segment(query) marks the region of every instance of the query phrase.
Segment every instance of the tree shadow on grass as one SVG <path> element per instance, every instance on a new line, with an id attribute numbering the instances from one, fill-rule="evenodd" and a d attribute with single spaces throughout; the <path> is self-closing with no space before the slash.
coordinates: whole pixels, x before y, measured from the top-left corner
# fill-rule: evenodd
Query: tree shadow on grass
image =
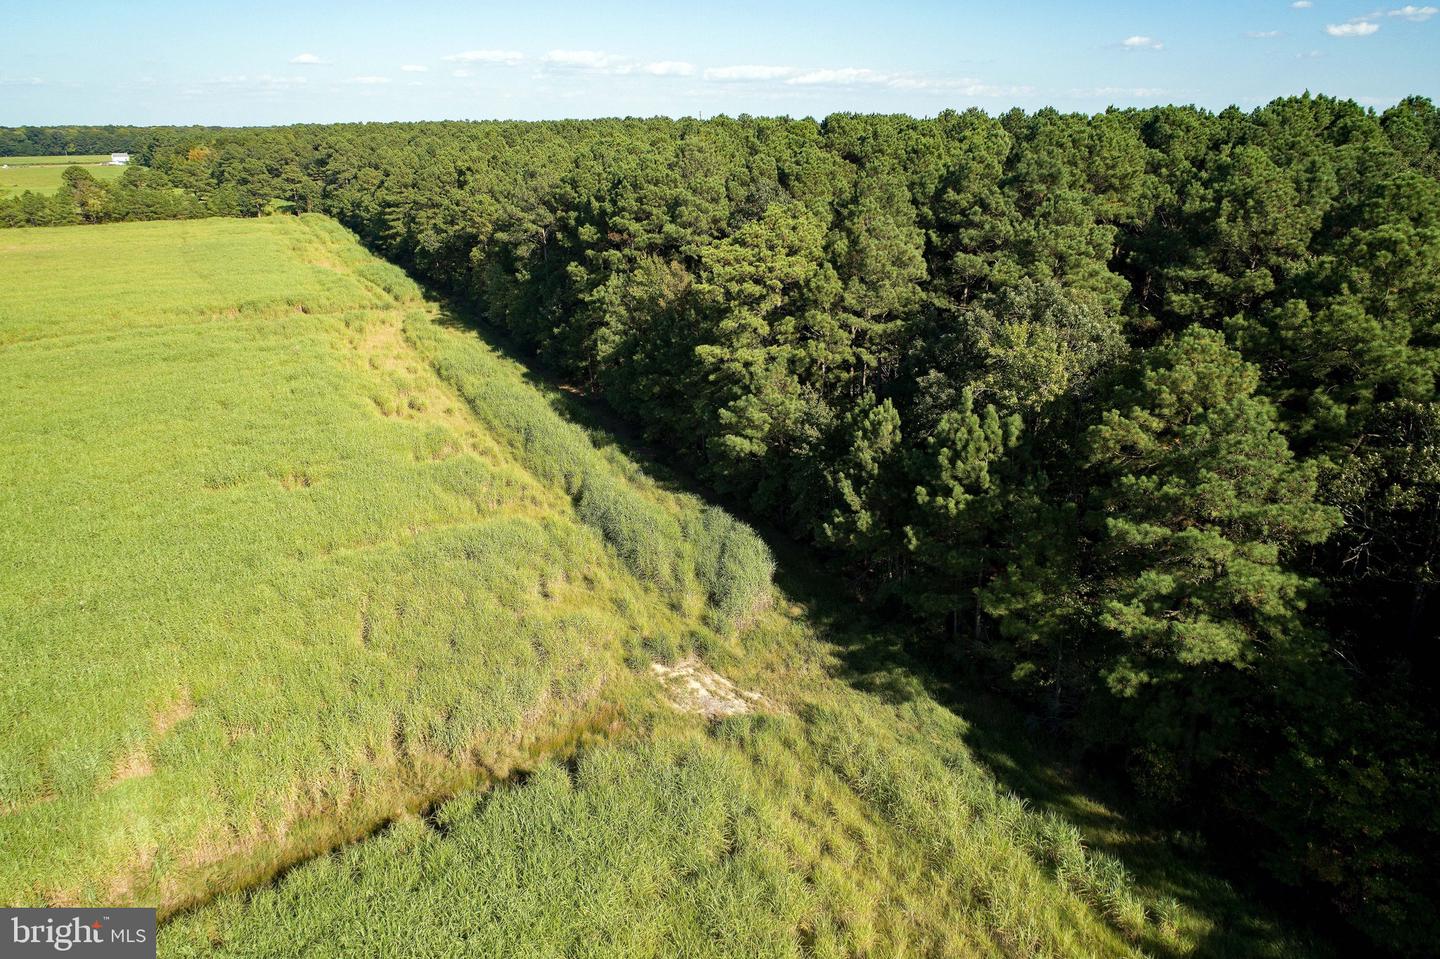
<path id="1" fill-rule="evenodd" d="M 1197 933 L 1193 956 L 1271 956 L 1332 954 L 1316 934 L 1348 952 L 1362 947 L 1334 920 L 1317 927 L 1315 909 L 1288 892 L 1260 881 L 1248 863 L 1214 857 L 1199 834 L 1147 811 L 1122 785 L 1083 765 L 1047 727 L 1011 701 L 964 679 L 963 668 L 931 639 L 915 636 L 884 622 L 856 596 L 847 595 L 817 552 L 750 514 L 743 504 L 722 500 L 673 458 L 646 442 L 642 431 L 606 404 L 565 381 L 513 337 L 484 321 L 475 308 L 427 287 L 427 298 L 441 305 L 439 324 L 475 337 L 523 369 L 526 381 L 536 387 L 561 416 L 585 429 L 598 449 L 613 447 L 641 467 L 661 488 L 719 505 L 750 524 L 765 540 L 776 557 L 776 583 L 786 596 L 806 607 L 808 624 L 837 650 L 838 677 L 858 690 L 895 704 L 912 699 L 918 689 L 965 721 L 965 744 L 1004 787 L 1037 808 L 1054 812 L 1080 829 L 1088 846 L 1120 860 L 1150 898 L 1173 898 L 1214 925 Z M 1171 955 L 1162 942 L 1145 943 L 1155 955 Z M 1275 909 L 1255 908 L 1257 900 Z"/>
<path id="2" fill-rule="evenodd" d="M 428 300 L 441 306 L 436 322 L 443 327 L 475 336 L 502 357 L 520 365 L 525 381 L 537 390 L 560 416 L 584 429 L 598 450 L 614 448 L 640 467 L 660 487 L 670 492 L 688 494 L 712 503 L 716 497 L 693 476 L 646 441 L 642 430 L 609 407 L 601 398 L 591 396 L 545 365 L 544 361 L 507 332 L 483 320 L 478 311 L 461 301 L 421 284 Z M 735 512 L 730 504 L 719 504 Z"/>
<path id="3" fill-rule="evenodd" d="M 1087 847 L 1120 860 L 1149 900 L 1173 899 L 1214 925 L 1207 930 L 1189 930 L 1192 947 L 1181 954 L 1153 937 L 1142 945 L 1153 956 L 1295 956 L 1364 955 L 1372 951 L 1334 916 L 1317 920 L 1313 903 L 1262 878 L 1256 863 L 1212 852 L 1202 834 L 1148 808 L 1119 780 L 1086 765 L 1048 724 L 1007 698 L 964 678 L 963 666 L 932 638 L 914 636 L 876 619 L 875 612 L 837 592 L 832 580 L 799 545 L 782 540 L 777 549 L 776 583 L 788 595 L 806 604 L 809 621 L 839 651 L 840 677 L 858 690 L 898 706 L 922 693 L 964 721 L 964 745 L 1001 785 L 1033 808 L 1054 813 L 1080 829 Z"/>

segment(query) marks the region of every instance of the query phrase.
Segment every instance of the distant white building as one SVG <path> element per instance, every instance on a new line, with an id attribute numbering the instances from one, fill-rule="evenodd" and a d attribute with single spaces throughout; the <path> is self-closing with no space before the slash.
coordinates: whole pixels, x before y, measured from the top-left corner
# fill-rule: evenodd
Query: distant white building
<path id="1" fill-rule="evenodd" d="M 128 152 L 111 152 L 109 165 L 126 165 L 129 161 L 129 156 Z"/>

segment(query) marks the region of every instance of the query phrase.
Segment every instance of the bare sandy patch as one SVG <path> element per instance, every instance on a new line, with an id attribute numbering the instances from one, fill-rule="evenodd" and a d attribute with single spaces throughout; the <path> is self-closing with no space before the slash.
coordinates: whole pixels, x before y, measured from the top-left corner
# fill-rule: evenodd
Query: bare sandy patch
<path id="1" fill-rule="evenodd" d="M 774 711 L 774 706 L 761 694 L 743 689 L 691 656 L 671 666 L 655 662 L 651 666 L 652 672 L 659 678 L 667 693 L 668 702 L 677 710 L 699 714 L 710 720 L 760 711 Z"/>

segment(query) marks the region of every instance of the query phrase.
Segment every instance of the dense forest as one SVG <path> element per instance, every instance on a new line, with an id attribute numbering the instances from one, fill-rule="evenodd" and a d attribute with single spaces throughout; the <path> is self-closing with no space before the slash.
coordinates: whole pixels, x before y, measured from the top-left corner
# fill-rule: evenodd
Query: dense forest
<path id="1" fill-rule="evenodd" d="M 379 251 L 476 308 L 578 388 L 601 397 L 720 497 L 823 551 L 859 599 L 902 624 L 959 676 L 1006 691 L 1089 764 L 1123 773 L 1141 796 L 1208 833 L 1281 883 L 1324 900 L 1381 947 L 1420 954 L 1436 941 L 1440 779 L 1435 658 L 1440 526 L 1440 111 L 1416 97 L 1379 114 L 1347 101 L 1305 95 L 1249 112 L 1170 107 L 1099 114 L 946 112 L 937 117 L 834 115 L 823 121 L 751 118 L 333 125 L 265 129 L 91 128 L 0 130 L 0 153 L 130 149 L 142 165 L 111 186 L 72 169 L 60 194 L 0 202 L 0 223 L 22 225 L 318 209 L 338 218 Z"/>

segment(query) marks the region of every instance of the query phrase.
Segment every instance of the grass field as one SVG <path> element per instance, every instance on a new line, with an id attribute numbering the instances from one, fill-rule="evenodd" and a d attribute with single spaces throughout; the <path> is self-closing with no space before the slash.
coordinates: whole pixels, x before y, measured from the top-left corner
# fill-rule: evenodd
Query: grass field
<path id="1" fill-rule="evenodd" d="M 58 166 L 108 164 L 110 158 L 110 154 L 95 154 L 91 155 L 63 155 L 0 157 L 0 166 Z"/>
<path id="2" fill-rule="evenodd" d="M 1285 955 L 1309 951 L 1160 832 L 1141 828 L 1053 777 L 1026 802 L 1004 783 L 1040 780 L 1041 759 L 994 721 L 983 725 L 898 657 L 896 642 L 782 562 L 782 590 L 769 585 L 770 554 L 748 529 L 634 464 L 614 438 L 566 419 L 561 396 L 548 392 L 326 218 L 308 216 L 9 231 L 0 235 L 0 546 L 0 728 L 15 731 L 0 741 L 0 903 L 153 903 L 170 915 L 159 944 L 165 956 L 514 955 L 518 956 Z M 691 666 L 698 658 L 748 692 L 746 713 L 711 721 L 652 665 Z"/>
<path id="3" fill-rule="evenodd" d="M 620 660 L 624 641 L 644 628 L 666 629 L 673 614 L 608 556 L 599 537 L 457 408 L 461 405 L 400 336 L 408 280 L 370 260 L 325 220 L 285 220 L 8 232 L 0 241 L 8 280 L 0 294 L 4 408 L 0 415 L 0 510 L 7 533 L 0 547 L 0 649 L 14 678 L 1 698 L 0 788 L 0 899 L 29 902 L 132 898 L 174 907 L 360 830 L 481 770 L 507 771 L 534 743 L 584 721 Z"/>
<path id="4" fill-rule="evenodd" d="M 109 165 L 109 155 L 78 156 L 0 157 L 0 199 L 29 191 L 46 194 L 55 192 L 61 186 L 63 171 L 71 165 L 80 165 L 98 180 L 117 180 L 123 173 L 126 167 Z"/>

